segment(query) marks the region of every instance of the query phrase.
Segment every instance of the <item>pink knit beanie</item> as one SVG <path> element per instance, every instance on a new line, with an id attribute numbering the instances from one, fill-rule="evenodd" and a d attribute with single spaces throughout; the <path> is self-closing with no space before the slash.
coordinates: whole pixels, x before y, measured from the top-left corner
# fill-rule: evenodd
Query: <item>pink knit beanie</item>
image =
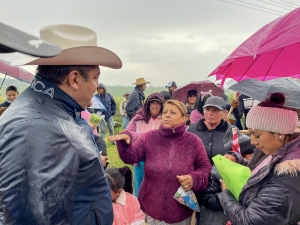
<path id="1" fill-rule="evenodd" d="M 271 107 L 264 107 L 259 105 L 251 108 L 247 116 L 246 123 L 247 127 L 255 130 L 255 129 L 272 132 L 282 134 L 293 134 L 298 126 L 298 116 L 297 112 L 288 109 Z"/>

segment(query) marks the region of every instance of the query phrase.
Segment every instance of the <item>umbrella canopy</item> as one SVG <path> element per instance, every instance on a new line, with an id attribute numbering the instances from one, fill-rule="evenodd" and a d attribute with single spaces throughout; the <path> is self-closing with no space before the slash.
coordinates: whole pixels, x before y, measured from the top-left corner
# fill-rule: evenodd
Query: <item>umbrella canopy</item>
<path id="1" fill-rule="evenodd" d="M 209 76 L 216 75 L 217 80 L 221 79 L 223 80 L 222 85 L 226 78 L 231 78 L 237 81 L 240 81 L 252 78 L 263 80 L 268 80 L 281 77 L 291 77 L 300 78 L 300 7 L 283 16 L 277 19 L 263 27 L 244 42 L 227 57 Z"/>
<path id="2" fill-rule="evenodd" d="M 185 103 L 187 99 L 187 94 L 189 90 L 197 90 L 197 95 L 199 95 L 202 91 L 205 92 L 212 91 L 212 95 L 217 96 L 222 96 L 222 95 L 224 92 L 220 87 L 216 86 L 213 82 L 206 80 L 202 81 L 195 81 L 188 84 L 182 87 L 177 89 L 172 92 L 172 99 L 178 100 Z"/>
<path id="3" fill-rule="evenodd" d="M 34 75 L 27 71 L 17 66 L 14 66 L 10 64 L 10 63 L 6 61 L 0 60 L 0 73 L 2 73 L 6 75 L 17 79 L 24 82 L 29 83 L 33 80 L 34 76 Z"/>
<path id="4" fill-rule="evenodd" d="M 300 82 L 298 79 L 288 78 L 280 78 L 276 79 L 263 82 L 255 79 L 251 79 L 239 82 L 229 87 L 231 90 L 242 93 L 259 101 L 262 101 L 266 99 L 270 93 L 279 92 L 283 93 L 286 98 L 285 105 L 291 107 L 295 108 L 300 109 L 300 103 L 299 99 L 300 91 Z"/>

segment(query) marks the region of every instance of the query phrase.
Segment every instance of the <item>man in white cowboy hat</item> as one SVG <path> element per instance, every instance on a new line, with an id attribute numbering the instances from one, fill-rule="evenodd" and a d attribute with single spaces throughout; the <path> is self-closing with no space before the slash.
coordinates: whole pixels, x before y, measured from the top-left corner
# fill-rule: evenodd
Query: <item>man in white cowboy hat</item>
<path id="1" fill-rule="evenodd" d="M 95 32 L 84 27 L 69 25 L 55 25 L 42 28 L 40 34 L 42 39 L 57 44 L 62 48 L 62 52 L 54 58 L 40 58 L 28 64 L 38 66 L 36 75 L 30 86 L 22 93 L 0 117 L 0 194 L 1 202 L 0 209 L 4 210 L 0 215 L 0 224 L 70 224 L 74 225 L 85 224 L 93 224 L 111 225 L 113 221 L 112 203 L 110 190 L 91 128 L 85 120 L 81 118 L 80 113 L 90 105 L 93 95 L 96 90 L 100 73 L 99 65 L 116 69 L 122 68 L 122 63 L 118 56 L 109 50 L 97 46 L 97 37 Z"/>
<path id="2" fill-rule="evenodd" d="M 136 85 L 129 98 L 128 102 L 126 106 L 126 111 L 129 118 L 131 121 L 131 119 L 136 112 L 141 108 L 145 99 L 145 97 L 144 92 L 146 88 L 146 84 L 150 84 L 150 82 L 146 82 L 144 78 L 137 78 L 135 83 L 132 83 L 132 85 Z"/>
<path id="3" fill-rule="evenodd" d="M 126 110 L 126 106 L 128 102 L 129 97 L 131 93 L 132 92 L 128 91 L 124 94 L 123 93 L 123 97 L 125 97 L 120 104 L 119 108 L 121 116 L 122 116 L 123 120 L 123 128 L 125 129 L 127 126 L 129 122 L 129 120 Z"/>

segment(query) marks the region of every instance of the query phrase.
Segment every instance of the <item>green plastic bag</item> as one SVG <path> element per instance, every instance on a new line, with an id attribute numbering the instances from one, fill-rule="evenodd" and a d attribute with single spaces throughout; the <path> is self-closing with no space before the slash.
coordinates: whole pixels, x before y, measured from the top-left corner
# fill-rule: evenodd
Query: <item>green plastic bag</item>
<path id="1" fill-rule="evenodd" d="M 251 170 L 247 167 L 231 161 L 223 156 L 219 155 L 214 156 L 212 159 L 216 167 L 227 187 L 233 195 L 238 202 L 239 196 L 240 194 L 242 189 L 247 182 L 251 175 Z"/>

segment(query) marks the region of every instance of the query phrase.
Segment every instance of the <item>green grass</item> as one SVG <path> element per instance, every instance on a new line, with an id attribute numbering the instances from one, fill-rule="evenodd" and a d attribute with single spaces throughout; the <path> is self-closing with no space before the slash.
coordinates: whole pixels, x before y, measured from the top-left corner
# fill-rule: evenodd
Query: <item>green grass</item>
<path id="1" fill-rule="evenodd" d="M 122 167 L 127 166 L 131 168 L 132 171 L 134 166 L 126 164 L 120 159 L 117 149 L 116 145 L 114 145 L 108 141 L 107 144 L 107 152 L 109 164 L 108 167 L 114 167 L 118 168 Z"/>
<path id="2" fill-rule="evenodd" d="M 109 164 L 108 168 L 109 167 L 115 167 L 119 168 L 125 166 L 126 164 L 122 162 L 122 161 L 119 156 L 118 153 L 116 145 L 114 145 L 109 141 L 106 138 L 107 148 L 107 152 Z M 122 117 L 120 114 L 119 108 L 120 104 L 123 99 L 123 97 L 116 97 L 114 98 L 117 106 L 117 110 L 116 114 L 113 118 L 114 121 L 119 123 L 121 126 L 121 128 L 115 128 L 114 133 L 115 134 L 117 134 L 123 131 L 122 121 Z M 129 166 L 132 170 L 132 166 L 130 165 L 126 165 Z"/>

